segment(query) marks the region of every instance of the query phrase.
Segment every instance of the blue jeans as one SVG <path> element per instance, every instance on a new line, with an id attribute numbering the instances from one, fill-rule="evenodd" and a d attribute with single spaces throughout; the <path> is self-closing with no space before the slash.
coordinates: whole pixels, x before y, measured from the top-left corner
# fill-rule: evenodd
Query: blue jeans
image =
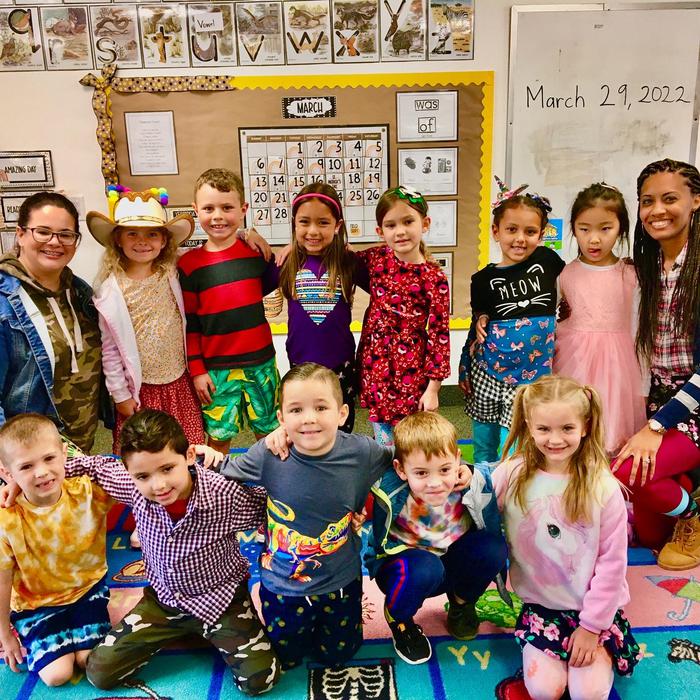
<path id="1" fill-rule="evenodd" d="M 482 423 L 473 419 L 473 455 L 474 463 L 493 462 L 499 461 L 501 455 L 502 449 L 509 431 L 498 423 Z"/>

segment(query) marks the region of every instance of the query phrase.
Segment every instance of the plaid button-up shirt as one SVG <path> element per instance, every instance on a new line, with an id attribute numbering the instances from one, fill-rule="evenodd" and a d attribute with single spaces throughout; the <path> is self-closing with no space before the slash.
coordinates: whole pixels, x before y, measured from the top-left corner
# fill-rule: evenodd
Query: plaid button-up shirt
<path id="1" fill-rule="evenodd" d="M 236 535 L 237 531 L 258 527 L 262 523 L 265 510 L 266 494 L 264 489 L 246 487 L 199 466 L 190 469 L 193 479 L 193 488 L 184 517 L 175 523 L 163 506 L 142 496 L 122 463 L 114 458 L 95 456 L 67 460 L 66 476 L 87 474 L 115 499 L 132 507 L 138 527 L 147 577 L 160 602 L 194 616 L 209 624 L 214 624 L 228 607 L 237 589 L 247 579 L 248 563 L 240 552 Z"/>

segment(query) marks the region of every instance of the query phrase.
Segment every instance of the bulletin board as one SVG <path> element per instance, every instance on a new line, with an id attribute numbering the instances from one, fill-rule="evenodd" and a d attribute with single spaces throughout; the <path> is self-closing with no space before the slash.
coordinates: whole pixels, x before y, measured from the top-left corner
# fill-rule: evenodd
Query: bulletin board
<path id="1" fill-rule="evenodd" d="M 290 241 L 291 228 L 279 213 L 273 224 L 274 212 L 267 205 L 276 193 L 284 193 L 283 205 L 290 206 L 290 196 L 313 178 L 322 178 L 342 190 L 351 243 L 357 250 L 380 242 L 374 230 L 373 205 L 381 192 L 413 178 L 418 189 L 425 193 L 435 221 L 425 239 L 431 252 L 451 278 L 453 328 L 468 328 L 470 276 L 488 260 L 493 98 L 493 72 L 311 76 L 228 78 L 223 76 L 118 78 L 114 67 L 106 67 L 100 76 L 89 74 L 80 83 L 93 88 L 93 105 L 98 121 L 97 135 L 102 151 L 102 171 L 106 184 L 121 184 L 136 190 L 156 186 L 168 188 L 171 206 L 187 206 L 192 202 L 194 181 L 206 168 L 225 167 L 242 174 L 250 207 L 247 224 L 252 226 L 256 211 L 268 210 L 256 224 L 275 246 Z M 125 123 L 126 114 L 169 112 L 173 114 L 177 164 L 175 173 L 143 176 L 132 175 Z M 353 310 L 353 329 L 358 329 L 368 299 L 358 290 Z M 304 159 L 297 175 L 290 171 L 295 148 Z M 273 330 L 286 333 L 286 316 L 278 316 Z M 286 175 L 285 185 L 274 189 L 272 175 Z M 439 117 L 442 104 L 453 117 Z M 352 147 L 360 142 L 355 164 Z M 292 186 L 291 177 L 302 177 Z"/>

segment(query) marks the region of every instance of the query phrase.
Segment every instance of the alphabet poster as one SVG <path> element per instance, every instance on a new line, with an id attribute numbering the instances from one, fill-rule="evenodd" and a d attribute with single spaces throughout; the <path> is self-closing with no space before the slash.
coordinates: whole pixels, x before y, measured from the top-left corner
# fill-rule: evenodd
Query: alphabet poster
<path id="1" fill-rule="evenodd" d="M 187 26 L 185 6 L 176 4 L 164 4 L 149 6 L 139 6 L 138 11 L 140 19 L 141 35 L 141 42 L 144 60 L 144 67 L 162 67 L 189 66 L 187 39 Z"/>
<path id="2" fill-rule="evenodd" d="M 135 5 L 111 5 L 107 6 L 90 6 L 90 13 L 94 54 L 97 68 L 115 63 L 124 68 L 141 68 L 141 58 L 137 10 Z"/>
<path id="3" fill-rule="evenodd" d="M 41 17 L 43 38 L 47 53 L 47 69 L 52 70 L 61 69 L 92 68 L 93 64 L 90 40 L 88 30 L 88 13 L 86 7 L 51 7 L 41 9 Z"/>
<path id="4" fill-rule="evenodd" d="M 197 5 L 189 4 L 188 8 L 190 52 L 193 67 L 202 66 L 236 65 L 236 41 L 232 4 L 207 4 Z"/>
<path id="5" fill-rule="evenodd" d="M 0 70 L 9 71 L 44 70 L 41 33 L 39 29 L 38 8 L 2 7 L 0 11 Z"/>
<path id="6" fill-rule="evenodd" d="M 382 60 L 425 60 L 426 54 L 425 32 L 426 22 L 426 8 L 423 0 L 382 0 L 381 19 L 382 48 L 381 55 Z"/>
<path id="7" fill-rule="evenodd" d="M 285 63 L 282 12 L 280 2 L 243 2 L 235 4 L 236 18 L 238 29 L 238 52 L 241 65 L 277 65 Z"/>
<path id="8" fill-rule="evenodd" d="M 284 4 L 287 64 L 291 65 L 298 64 L 329 63 L 331 55 L 329 5 L 327 1 L 301 0 L 303 1 Z"/>
<path id="9" fill-rule="evenodd" d="M 428 58 L 432 60 L 473 59 L 473 21 L 474 17 L 473 0 L 431 0 L 428 15 L 428 30 L 429 34 L 428 49 Z"/>
<path id="10" fill-rule="evenodd" d="M 373 62 L 379 61 L 379 21 L 378 0 L 333 0 L 333 59 L 335 63 L 350 63 Z"/>

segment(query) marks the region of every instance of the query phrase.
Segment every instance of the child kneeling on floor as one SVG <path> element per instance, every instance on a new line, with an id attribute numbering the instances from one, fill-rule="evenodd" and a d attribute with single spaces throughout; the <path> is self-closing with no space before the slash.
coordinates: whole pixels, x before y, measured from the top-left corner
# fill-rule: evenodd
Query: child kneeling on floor
<path id="1" fill-rule="evenodd" d="M 447 593 L 450 602 L 447 620 L 447 631 L 457 639 L 467 640 L 476 637 L 479 624 L 474 604 L 505 565 L 507 553 L 488 470 L 462 464 L 454 426 L 441 415 L 431 412 L 419 412 L 403 418 L 394 428 L 395 450 L 394 467 L 371 489 L 375 496 L 372 530 L 364 562 L 386 597 L 384 612 L 392 633 L 396 653 L 409 664 L 425 663 L 432 655 L 430 641 L 412 619 L 427 598 Z"/>

